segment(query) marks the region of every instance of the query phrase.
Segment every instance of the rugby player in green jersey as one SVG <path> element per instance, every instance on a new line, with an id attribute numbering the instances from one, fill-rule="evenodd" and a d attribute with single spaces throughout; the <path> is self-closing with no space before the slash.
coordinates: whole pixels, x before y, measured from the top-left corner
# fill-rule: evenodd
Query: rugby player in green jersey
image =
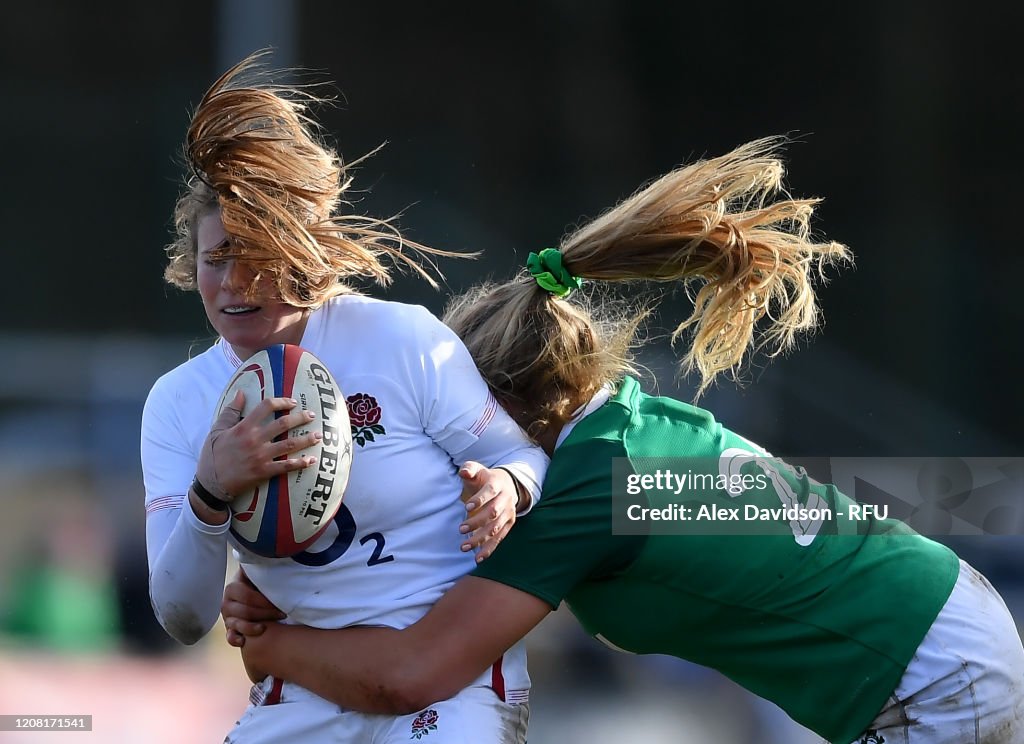
<path id="1" fill-rule="evenodd" d="M 267 622 L 281 617 L 242 575 L 228 586 L 222 608 L 230 642 L 240 647 L 253 680 L 269 674 L 293 681 L 351 710 L 409 714 L 456 693 L 564 601 L 586 630 L 615 648 L 636 653 L 671 654 L 719 671 L 831 742 L 885 742 L 889 744 L 1018 744 L 1024 740 L 1024 652 L 1013 618 L 991 584 L 950 550 L 894 520 L 844 518 L 852 501 L 831 485 L 821 485 L 717 423 L 709 412 L 677 400 L 646 395 L 631 375 L 630 351 L 643 310 L 616 317 L 574 291 L 586 281 L 647 280 L 694 282 L 694 312 L 675 332 L 693 332 L 683 369 L 699 372 L 702 392 L 717 374 L 735 370 L 752 348 L 783 351 L 819 320 L 813 281 L 827 264 L 849 255 L 842 245 L 811 241 L 808 223 L 816 200 L 778 198 L 783 170 L 773 140 L 760 140 L 665 175 L 552 248 L 530 256 L 528 270 L 506 284 L 481 286 L 454 302 L 445 321 L 462 337 L 497 398 L 552 457 L 541 500 L 471 575 L 459 581 L 420 621 L 401 631 L 384 628 L 318 629 Z M 748 535 L 724 528 L 687 534 L 629 534 L 613 529 L 615 480 L 637 484 L 636 508 L 702 510 L 722 515 L 742 504 L 763 515 L 787 507 L 814 510 L 815 518 L 781 516 Z M 742 488 L 657 489 L 649 487 L 666 458 L 711 479 L 744 474 L 761 479 Z M 489 509 L 483 497 L 470 502 L 465 531 L 476 530 Z M 467 463 L 462 476 L 471 487 L 487 470 Z"/>

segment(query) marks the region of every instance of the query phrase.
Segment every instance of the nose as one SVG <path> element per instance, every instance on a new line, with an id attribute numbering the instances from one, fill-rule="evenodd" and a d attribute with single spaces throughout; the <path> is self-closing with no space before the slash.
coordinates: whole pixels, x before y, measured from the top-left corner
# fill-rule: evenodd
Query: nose
<path id="1" fill-rule="evenodd" d="M 245 264 L 234 259 L 229 259 L 222 278 L 222 286 L 225 290 L 240 293 L 249 290 L 255 277 L 255 272 L 252 267 Z"/>

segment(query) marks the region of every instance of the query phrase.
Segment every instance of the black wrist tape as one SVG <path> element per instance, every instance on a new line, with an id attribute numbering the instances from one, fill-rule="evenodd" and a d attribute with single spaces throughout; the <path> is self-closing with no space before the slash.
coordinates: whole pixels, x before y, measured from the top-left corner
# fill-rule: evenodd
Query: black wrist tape
<path id="1" fill-rule="evenodd" d="M 213 510 L 220 512 L 228 511 L 228 503 L 216 497 L 201 484 L 197 477 L 195 477 L 191 487 L 196 496 L 207 506 Z"/>

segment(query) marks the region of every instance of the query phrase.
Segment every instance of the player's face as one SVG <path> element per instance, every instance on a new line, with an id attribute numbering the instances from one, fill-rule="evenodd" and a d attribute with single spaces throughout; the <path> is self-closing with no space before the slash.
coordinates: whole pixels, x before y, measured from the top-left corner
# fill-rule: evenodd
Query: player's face
<path id="1" fill-rule="evenodd" d="M 261 279 L 250 293 L 254 273 L 251 268 L 233 258 L 217 259 L 210 253 L 228 244 L 231 239 L 223 227 L 219 209 L 202 217 L 197 226 L 197 284 L 207 316 L 214 329 L 230 344 L 240 359 L 244 360 L 259 350 L 280 343 L 300 344 L 308 311 L 283 303 L 272 281 Z"/>

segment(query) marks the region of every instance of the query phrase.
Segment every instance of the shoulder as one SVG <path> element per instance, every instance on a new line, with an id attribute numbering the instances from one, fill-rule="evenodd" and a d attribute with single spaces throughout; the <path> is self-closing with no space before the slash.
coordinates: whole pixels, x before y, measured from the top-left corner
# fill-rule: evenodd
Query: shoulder
<path id="1" fill-rule="evenodd" d="M 716 456 L 726 445 L 727 432 L 709 411 L 674 398 L 645 393 L 635 379 L 628 377 L 623 380 L 614 396 L 604 407 L 619 410 L 624 420 L 623 436 L 631 456 L 658 456 L 675 454 L 679 456 Z"/>
<path id="2" fill-rule="evenodd" d="M 332 299 L 317 310 L 330 322 L 356 318 L 370 322 L 383 323 L 399 323 L 434 324 L 443 325 L 439 319 L 424 306 L 378 299 L 360 295 L 343 295 Z"/>
<path id="3" fill-rule="evenodd" d="M 424 306 L 377 299 L 359 295 L 343 295 L 332 299 L 317 311 L 327 333 L 355 334 L 372 338 L 376 345 L 396 341 L 406 344 L 414 340 L 449 338 L 454 338 L 454 334 L 429 310 Z"/>
<path id="4" fill-rule="evenodd" d="M 712 431 L 720 426 L 711 412 L 689 403 L 671 397 L 655 395 L 644 392 L 636 378 L 626 376 L 619 384 L 609 403 L 628 412 L 634 416 L 650 419 L 666 419 L 673 422 L 688 425 L 698 429 Z"/>
<path id="5" fill-rule="evenodd" d="M 147 397 L 146 408 L 165 402 L 172 402 L 194 388 L 198 381 L 208 379 L 220 366 L 229 371 L 220 343 L 215 343 L 204 351 L 163 374 L 153 384 Z"/>
<path id="6" fill-rule="evenodd" d="M 643 420 L 649 421 L 668 420 L 679 426 L 687 427 L 716 437 L 720 432 L 721 426 L 710 411 L 676 399 L 662 396 L 652 396 L 644 395 L 639 401 L 636 410 L 637 415 Z"/>
<path id="7" fill-rule="evenodd" d="M 610 488 L 617 470 L 615 462 L 624 462 L 628 455 L 621 435 L 610 430 L 599 432 L 580 432 L 580 436 L 571 436 L 555 450 L 543 483 L 542 498 L 531 514 L 558 504 L 563 509 L 568 502 L 578 505 L 597 502 L 606 507 L 611 495 Z"/>

